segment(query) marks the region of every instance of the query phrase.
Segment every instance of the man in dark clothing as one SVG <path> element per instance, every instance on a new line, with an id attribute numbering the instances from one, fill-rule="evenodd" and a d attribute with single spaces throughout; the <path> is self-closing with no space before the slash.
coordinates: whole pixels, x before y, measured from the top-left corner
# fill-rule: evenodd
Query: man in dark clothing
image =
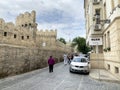
<path id="1" fill-rule="evenodd" d="M 53 66 L 55 63 L 54 59 L 53 59 L 51 55 L 50 58 L 48 60 L 49 68 L 49 72 L 53 72 Z"/>

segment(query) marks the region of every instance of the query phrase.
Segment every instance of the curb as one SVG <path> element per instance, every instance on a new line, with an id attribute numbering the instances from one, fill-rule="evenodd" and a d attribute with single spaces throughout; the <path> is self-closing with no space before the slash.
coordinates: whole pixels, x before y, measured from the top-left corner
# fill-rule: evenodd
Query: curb
<path id="1" fill-rule="evenodd" d="M 120 85 L 120 81 L 118 80 L 105 79 L 102 79 L 102 76 L 99 80 L 99 77 L 95 77 L 94 75 L 90 74 L 89 75 L 90 77 L 96 80 L 100 81 L 104 81 L 114 83 L 119 83 Z"/>

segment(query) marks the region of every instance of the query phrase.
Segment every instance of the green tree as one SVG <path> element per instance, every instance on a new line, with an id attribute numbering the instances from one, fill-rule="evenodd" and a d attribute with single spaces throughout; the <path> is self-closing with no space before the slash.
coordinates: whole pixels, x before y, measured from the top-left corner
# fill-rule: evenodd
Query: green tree
<path id="1" fill-rule="evenodd" d="M 64 38 L 59 38 L 58 40 L 63 43 L 66 44 L 66 42 Z"/>
<path id="2" fill-rule="evenodd" d="M 72 47 L 76 48 L 74 47 L 76 47 L 78 52 L 83 52 L 81 53 L 85 54 L 90 50 L 89 47 L 86 46 L 86 39 L 82 37 L 77 37 L 73 39 L 72 43 Z"/>

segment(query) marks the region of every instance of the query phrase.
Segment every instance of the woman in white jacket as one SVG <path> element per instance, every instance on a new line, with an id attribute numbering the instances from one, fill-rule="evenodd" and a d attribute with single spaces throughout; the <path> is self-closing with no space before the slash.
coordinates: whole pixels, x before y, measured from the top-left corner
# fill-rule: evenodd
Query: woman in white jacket
<path id="1" fill-rule="evenodd" d="M 64 65 L 67 65 L 68 60 L 67 59 L 67 55 L 65 53 L 63 57 L 64 59 Z"/>

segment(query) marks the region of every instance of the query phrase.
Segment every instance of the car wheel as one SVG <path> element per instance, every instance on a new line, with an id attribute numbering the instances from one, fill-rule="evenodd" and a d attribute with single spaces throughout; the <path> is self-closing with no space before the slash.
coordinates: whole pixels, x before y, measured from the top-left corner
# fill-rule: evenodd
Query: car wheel
<path id="1" fill-rule="evenodd" d="M 70 69 L 72 68 L 69 68 L 69 72 L 71 73 L 74 72 Z"/>
<path id="2" fill-rule="evenodd" d="M 71 69 L 70 71 L 69 69 L 70 73 L 72 73 Z"/>
<path id="3" fill-rule="evenodd" d="M 89 75 L 89 72 L 85 73 L 88 75 Z"/>

